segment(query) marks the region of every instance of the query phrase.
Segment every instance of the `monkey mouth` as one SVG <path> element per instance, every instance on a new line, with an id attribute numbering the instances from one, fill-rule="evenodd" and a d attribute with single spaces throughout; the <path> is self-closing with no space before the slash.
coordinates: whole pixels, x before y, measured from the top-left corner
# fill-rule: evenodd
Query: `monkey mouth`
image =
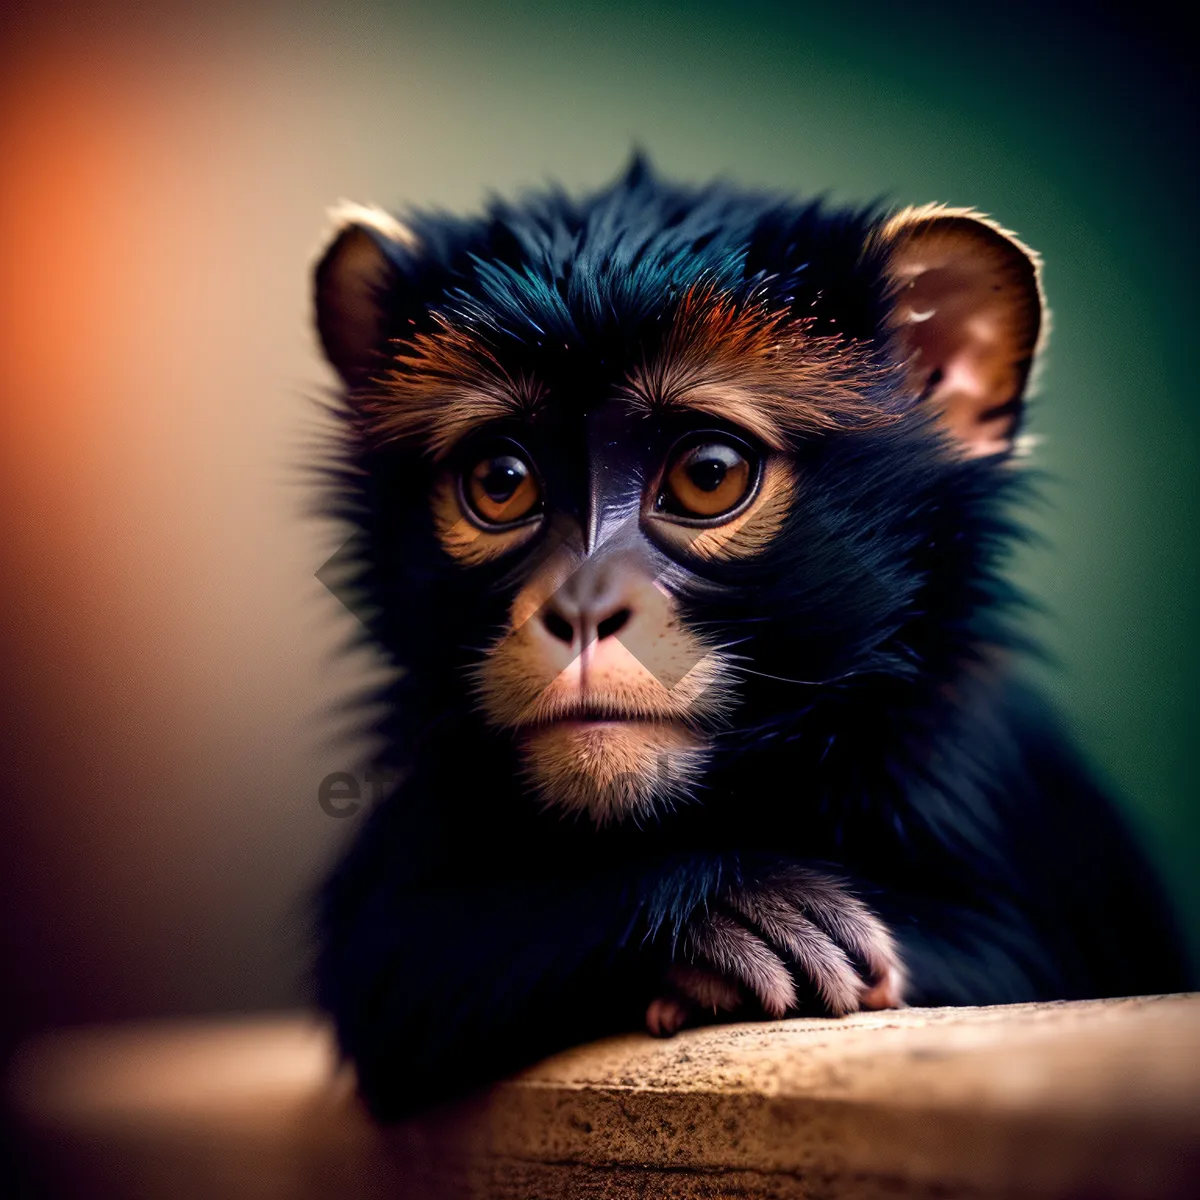
<path id="1" fill-rule="evenodd" d="M 600 730 L 604 728 L 651 731 L 656 729 L 704 736 L 712 730 L 714 713 L 703 703 L 710 698 L 702 694 L 698 705 L 681 688 L 669 690 L 661 685 L 646 686 L 639 680 L 639 686 L 607 685 L 588 687 L 562 686 L 562 680 L 556 680 L 528 700 L 505 724 L 520 737 L 552 729 Z"/>
<path id="2" fill-rule="evenodd" d="M 549 711 L 537 714 L 533 719 L 522 723 L 520 727 L 524 733 L 555 727 L 574 726 L 632 725 L 637 726 L 663 725 L 682 726 L 689 724 L 678 711 L 668 711 L 654 706 L 580 700 L 554 704 Z"/>

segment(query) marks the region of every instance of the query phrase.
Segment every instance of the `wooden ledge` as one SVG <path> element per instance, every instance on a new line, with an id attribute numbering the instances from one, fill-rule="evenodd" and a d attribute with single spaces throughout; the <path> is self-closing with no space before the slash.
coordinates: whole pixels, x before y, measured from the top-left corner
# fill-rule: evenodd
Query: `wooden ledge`
<path id="1" fill-rule="evenodd" d="M 538 1200 L 543 1197 L 1189 1197 L 1200 1196 L 1200 994 L 1081 1003 L 871 1013 L 836 1021 L 808 1019 L 695 1030 L 665 1042 L 630 1035 L 564 1052 L 464 1103 L 381 1132 L 353 1100 L 350 1078 L 336 1071 L 327 1032 L 304 1016 L 57 1033 L 27 1046 L 13 1065 L 8 1093 L 41 1179 L 57 1195 L 196 1198 L 469 1197 Z"/>

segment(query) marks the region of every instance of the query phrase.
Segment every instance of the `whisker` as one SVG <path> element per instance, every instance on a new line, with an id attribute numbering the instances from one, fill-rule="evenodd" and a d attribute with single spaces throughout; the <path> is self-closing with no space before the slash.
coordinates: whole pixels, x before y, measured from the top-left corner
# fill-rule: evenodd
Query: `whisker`
<path id="1" fill-rule="evenodd" d="M 813 687 L 825 686 L 860 676 L 865 673 L 861 671 L 851 671 L 821 680 L 808 680 L 784 676 L 763 672 L 747 667 L 736 661 L 736 655 L 729 663 L 732 670 L 745 674 L 780 682 Z"/>
<path id="2" fill-rule="evenodd" d="M 752 635 L 727 642 L 719 643 L 712 647 L 713 651 L 719 654 L 723 654 L 734 647 L 744 644 L 753 640 Z M 732 656 L 736 658 L 740 656 Z"/>

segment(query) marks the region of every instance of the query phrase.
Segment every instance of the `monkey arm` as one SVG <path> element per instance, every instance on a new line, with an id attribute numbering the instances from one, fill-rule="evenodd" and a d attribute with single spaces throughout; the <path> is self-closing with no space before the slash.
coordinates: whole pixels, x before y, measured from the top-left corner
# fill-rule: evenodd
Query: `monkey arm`
<path id="1" fill-rule="evenodd" d="M 708 881 L 693 859 L 623 862 L 618 866 L 556 869 L 552 855 L 539 873 L 526 860 L 513 862 L 514 843 L 453 832 L 439 816 L 420 813 L 421 797 L 409 794 L 375 810 L 321 896 L 322 950 L 316 970 L 320 1004 L 333 1015 L 342 1052 L 356 1067 L 361 1092 L 375 1114 L 387 1120 L 510 1072 L 544 1055 L 594 1037 L 640 1026 L 658 965 L 649 917 L 668 922 L 674 907 L 693 905 Z"/>
<path id="2" fill-rule="evenodd" d="M 319 970 L 323 1003 L 333 1012 L 342 1049 L 355 1064 L 362 1093 L 376 1114 L 385 1118 L 465 1090 L 476 1082 L 498 1077 L 565 1046 L 636 1024 L 640 1017 L 639 960 L 629 945 L 636 909 L 622 880 L 592 878 L 569 888 L 540 881 L 458 888 L 380 889 L 348 921 L 331 930 Z"/>
<path id="3" fill-rule="evenodd" d="M 963 840 L 938 846 L 919 846 L 907 862 L 897 853 L 882 876 L 845 866 L 743 857 L 737 883 L 691 919 L 659 995 L 669 1003 L 654 1003 L 646 1014 L 653 1033 L 669 1033 L 700 1014 L 756 1008 L 776 1017 L 786 1012 L 845 1012 L 903 1002 L 916 1005 L 977 1005 L 1179 991 L 1192 984 L 1187 958 L 1157 879 L 1119 811 L 1100 790 L 1045 713 L 1027 700 L 1026 720 L 1014 722 L 1017 750 L 989 779 L 1000 823 L 986 847 Z"/>

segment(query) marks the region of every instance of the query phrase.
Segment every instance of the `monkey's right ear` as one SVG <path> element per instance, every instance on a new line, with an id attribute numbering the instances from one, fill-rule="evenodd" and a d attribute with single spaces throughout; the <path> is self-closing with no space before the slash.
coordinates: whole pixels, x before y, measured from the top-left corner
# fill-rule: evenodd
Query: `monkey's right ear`
<path id="1" fill-rule="evenodd" d="M 332 213 L 338 229 L 316 267 L 314 275 L 316 323 L 325 354 L 347 385 L 353 387 L 366 381 L 384 349 L 387 295 L 398 278 L 397 254 L 401 251 L 411 251 L 416 242 L 411 232 L 387 212 L 373 207 L 344 203 Z"/>

